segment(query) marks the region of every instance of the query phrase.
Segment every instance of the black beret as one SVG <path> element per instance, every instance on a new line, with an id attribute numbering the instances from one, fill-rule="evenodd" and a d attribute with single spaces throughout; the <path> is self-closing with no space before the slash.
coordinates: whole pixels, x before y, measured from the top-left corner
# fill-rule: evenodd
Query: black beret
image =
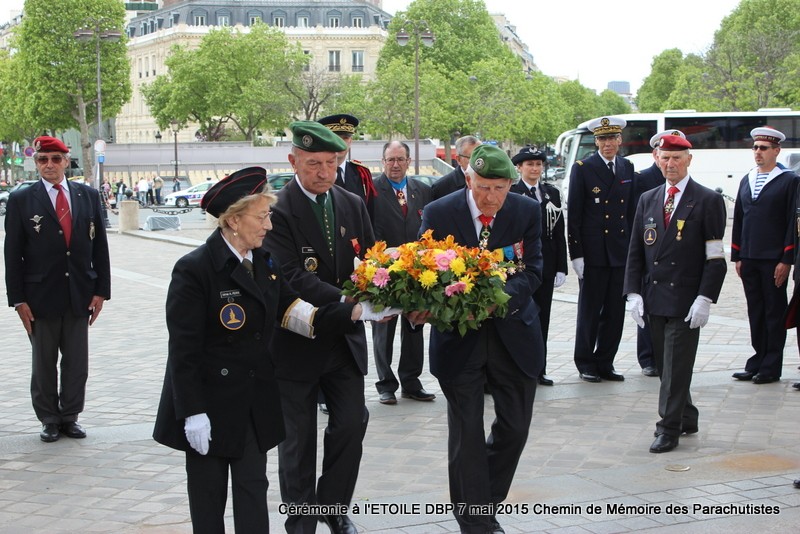
<path id="1" fill-rule="evenodd" d="M 260 192 L 267 181 L 267 174 L 265 169 L 261 167 L 249 167 L 234 172 L 212 186 L 202 198 L 201 208 L 217 218 L 233 204 L 240 199 L 246 196 Z"/>

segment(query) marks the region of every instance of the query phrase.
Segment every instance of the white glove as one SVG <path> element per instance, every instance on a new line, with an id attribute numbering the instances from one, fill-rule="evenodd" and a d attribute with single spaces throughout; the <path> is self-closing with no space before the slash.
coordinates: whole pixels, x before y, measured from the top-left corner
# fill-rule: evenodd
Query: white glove
<path id="1" fill-rule="evenodd" d="M 560 287 L 565 283 L 566 279 L 566 273 L 558 272 L 557 271 L 554 281 L 554 288 L 556 288 Z"/>
<path id="2" fill-rule="evenodd" d="M 206 413 L 202 413 L 196 415 L 190 416 L 185 419 L 185 433 L 187 440 L 192 448 L 202 455 L 207 455 L 209 448 L 209 441 L 211 441 L 211 428 L 210 421 Z"/>
<path id="3" fill-rule="evenodd" d="M 572 260 L 573 268 L 579 280 L 583 280 L 584 270 L 584 257 L 580 257 Z"/>
<path id="4" fill-rule="evenodd" d="M 360 301 L 359 303 L 363 309 L 359 320 L 364 321 L 378 321 L 390 316 L 399 315 L 402 311 L 402 309 L 390 307 L 385 308 L 381 311 L 375 311 L 372 304 L 368 301 Z"/>
<path id="5" fill-rule="evenodd" d="M 688 314 L 683 321 L 689 322 L 690 329 L 694 329 L 700 327 L 704 327 L 707 323 L 709 318 L 710 312 L 711 299 L 700 295 L 696 297 L 696 298 L 690 309 Z"/>
<path id="6" fill-rule="evenodd" d="M 633 293 L 628 293 L 627 298 L 626 309 L 639 328 L 645 328 L 644 318 L 643 320 L 644 310 L 643 299 L 639 294 Z"/>

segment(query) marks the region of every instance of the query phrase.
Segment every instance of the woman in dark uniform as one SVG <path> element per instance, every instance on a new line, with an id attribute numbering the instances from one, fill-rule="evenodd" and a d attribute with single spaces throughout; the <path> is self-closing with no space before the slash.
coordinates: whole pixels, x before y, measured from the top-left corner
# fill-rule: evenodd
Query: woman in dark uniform
<path id="1" fill-rule="evenodd" d="M 181 258 L 174 267 L 166 304 L 169 350 L 165 378 L 153 438 L 166 446 L 185 451 L 189 503 L 194 532 L 223 533 L 229 470 L 232 482 L 234 524 L 236 532 L 268 532 L 266 452 L 285 438 L 279 393 L 268 348 L 274 327 L 279 326 L 312 338 L 319 331 L 353 329 L 356 320 L 380 319 L 386 313 L 373 313 L 367 303 L 353 305 L 336 303 L 318 309 L 298 298 L 283 278 L 278 262 L 260 245 L 271 226 L 270 207 L 277 199 L 265 186 L 267 172 L 258 166 L 237 171 L 213 186 L 202 199 L 202 208 L 219 218 L 219 226 L 201 247 Z"/>

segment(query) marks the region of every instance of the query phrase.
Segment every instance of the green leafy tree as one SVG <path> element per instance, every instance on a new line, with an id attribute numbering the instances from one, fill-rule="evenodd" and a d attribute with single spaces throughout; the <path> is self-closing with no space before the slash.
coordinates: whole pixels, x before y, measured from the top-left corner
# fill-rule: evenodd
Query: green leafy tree
<path id="1" fill-rule="evenodd" d="M 97 122 L 97 41 L 79 42 L 73 34 L 80 29 L 91 29 L 96 36 L 109 31 L 122 32 L 125 20 L 125 7 L 119 0 L 72 0 L 54 11 L 54 3 L 48 0 L 25 0 L 25 13 L 13 43 L 22 66 L 20 72 L 20 87 L 31 96 L 21 102 L 30 108 L 28 112 L 33 119 L 32 126 L 42 126 L 51 131 L 77 128 L 80 132 L 84 164 L 88 175 L 92 170 L 90 150 L 92 145 L 89 134 L 89 125 Z M 124 32 L 119 40 L 101 39 L 99 45 L 102 70 L 101 83 L 103 117 L 115 117 L 131 96 L 131 87 L 129 79 L 130 68 L 126 53 Z"/>
<path id="2" fill-rule="evenodd" d="M 631 106 L 618 94 L 612 90 L 606 89 L 597 96 L 598 115 L 615 115 L 629 113 L 631 112 Z"/>
<path id="3" fill-rule="evenodd" d="M 223 137 L 225 128 L 230 125 L 248 140 L 252 140 L 258 130 L 273 131 L 284 126 L 299 106 L 288 89 L 289 83 L 300 76 L 307 59 L 298 45 L 290 45 L 282 31 L 264 24 L 255 24 L 247 34 L 229 26 L 213 30 L 201 40 L 198 49 L 175 48 L 165 62 L 169 70 L 168 74 L 160 76 L 142 92 L 160 128 L 165 129 L 171 120 L 176 120 L 183 125 L 189 122 L 199 123 L 201 134 L 210 140 L 218 140 Z"/>
<path id="4" fill-rule="evenodd" d="M 573 80 L 561 83 L 558 87 L 558 92 L 565 104 L 571 111 L 571 120 L 572 128 L 583 122 L 589 120 L 598 116 L 597 103 L 597 96 L 594 91 Z"/>
<path id="5" fill-rule="evenodd" d="M 302 111 L 298 118 L 306 120 L 316 120 L 322 116 L 329 114 L 351 112 L 362 108 L 358 105 L 353 109 L 346 109 L 349 102 L 358 101 L 359 95 L 363 105 L 364 93 L 361 76 L 357 75 L 350 76 L 329 72 L 325 69 L 309 66 L 301 75 L 289 79 L 286 83 L 287 90 Z"/>
<path id="6" fill-rule="evenodd" d="M 683 53 L 676 48 L 666 50 L 655 56 L 651 64 L 651 72 L 644 80 L 637 94 L 636 101 L 639 112 L 660 112 L 664 111 L 666 104 L 678 82 L 678 78 L 684 65 Z"/>

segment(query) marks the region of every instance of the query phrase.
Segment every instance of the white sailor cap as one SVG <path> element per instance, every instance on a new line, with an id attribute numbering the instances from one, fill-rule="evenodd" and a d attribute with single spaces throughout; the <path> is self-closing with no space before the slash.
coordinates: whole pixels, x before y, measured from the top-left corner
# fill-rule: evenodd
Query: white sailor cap
<path id="1" fill-rule="evenodd" d="M 779 144 L 786 139 L 785 134 L 769 126 L 767 126 L 754 128 L 750 133 L 751 137 L 756 141 L 763 141 L 775 144 Z"/>
<path id="2" fill-rule="evenodd" d="M 674 129 L 659 132 L 652 137 L 651 138 L 649 144 L 653 149 L 658 148 L 660 139 L 667 135 L 671 135 L 678 136 L 684 139 L 686 139 L 685 135 L 682 131 Z"/>

